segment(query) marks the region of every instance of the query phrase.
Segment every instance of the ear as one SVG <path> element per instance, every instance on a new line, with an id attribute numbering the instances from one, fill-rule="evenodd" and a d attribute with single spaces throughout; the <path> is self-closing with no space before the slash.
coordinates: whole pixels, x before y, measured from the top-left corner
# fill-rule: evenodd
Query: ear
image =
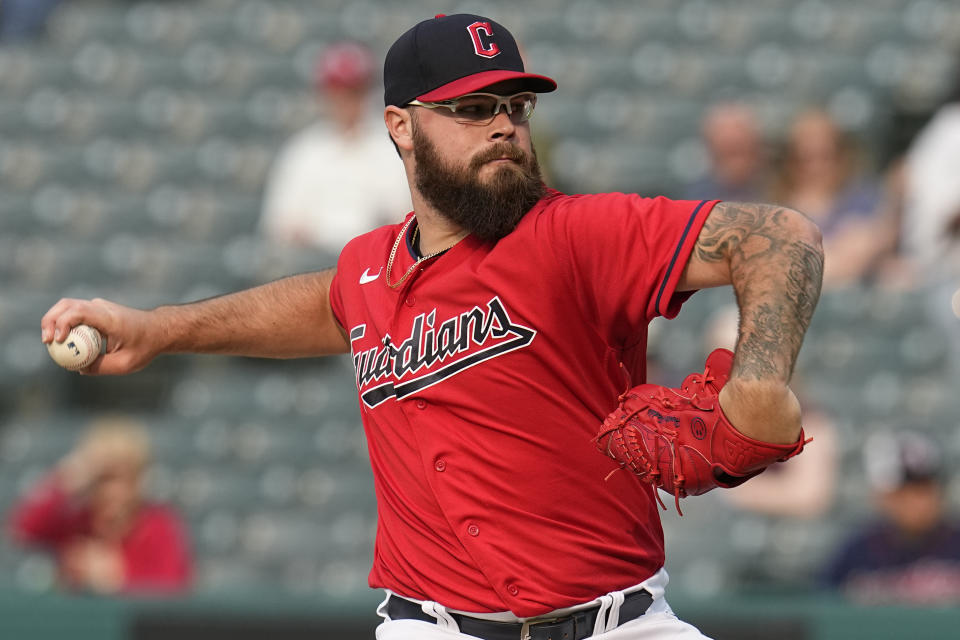
<path id="1" fill-rule="evenodd" d="M 389 133 L 394 142 L 400 150 L 408 151 L 412 151 L 413 147 L 413 130 L 412 117 L 410 111 L 391 105 L 385 108 L 384 115 L 384 119 Z"/>

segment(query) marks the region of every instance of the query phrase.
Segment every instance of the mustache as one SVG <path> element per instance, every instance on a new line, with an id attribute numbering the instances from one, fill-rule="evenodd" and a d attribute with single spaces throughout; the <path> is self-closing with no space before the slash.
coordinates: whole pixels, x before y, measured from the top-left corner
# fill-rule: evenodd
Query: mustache
<path id="1" fill-rule="evenodd" d="M 488 149 L 477 154 L 471 161 L 470 166 L 474 169 L 478 169 L 488 162 L 499 159 L 505 158 L 524 166 L 528 163 L 527 155 L 525 151 L 507 142 L 496 143 L 496 144 Z"/>

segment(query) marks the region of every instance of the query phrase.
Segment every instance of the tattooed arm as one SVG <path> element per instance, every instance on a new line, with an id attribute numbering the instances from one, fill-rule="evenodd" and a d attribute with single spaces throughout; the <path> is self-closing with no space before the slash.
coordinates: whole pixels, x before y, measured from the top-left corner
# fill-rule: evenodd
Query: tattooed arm
<path id="1" fill-rule="evenodd" d="M 679 285 L 684 290 L 731 284 L 735 292 L 740 314 L 739 331 L 730 381 L 721 392 L 720 403 L 733 424 L 745 435 L 764 441 L 784 443 L 795 442 L 800 430 L 800 406 L 788 385 L 802 341 L 819 297 L 823 267 L 823 255 L 820 233 L 815 224 L 798 212 L 777 205 L 733 203 L 720 203 L 714 207 L 703 227 Z"/>

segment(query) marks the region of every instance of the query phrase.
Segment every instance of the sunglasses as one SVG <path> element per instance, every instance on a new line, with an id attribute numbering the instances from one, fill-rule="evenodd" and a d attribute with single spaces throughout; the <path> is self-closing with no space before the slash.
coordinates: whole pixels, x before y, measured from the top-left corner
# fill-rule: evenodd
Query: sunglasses
<path id="1" fill-rule="evenodd" d="M 529 120 L 536 105 L 537 97 L 534 92 L 522 92 L 509 96 L 503 96 L 487 93 L 472 93 L 453 99 L 435 102 L 424 102 L 413 100 L 407 104 L 431 109 L 444 108 L 450 110 L 457 123 L 475 125 L 486 125 L 491 123 L 504 107 L 507 113 L 513 123 L 521 123 Z"/>

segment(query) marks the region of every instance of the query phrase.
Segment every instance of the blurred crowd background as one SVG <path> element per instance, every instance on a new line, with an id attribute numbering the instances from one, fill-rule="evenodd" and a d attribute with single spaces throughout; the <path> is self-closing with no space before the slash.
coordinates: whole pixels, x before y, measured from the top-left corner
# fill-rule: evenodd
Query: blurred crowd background
<path id="1" fill-rule="evenodd" d="M 922 505 L 933 515 L 886 540 L 897 559 L 920 557 L 918 539 L 936 530 L 939 559 L 960 558 L 952 517 L 960 506 L 960 398 L 956 392 L 960 355 L 960 4 L 947 0 L 530 0 L 522 3 L 359 0 L 7 1 L 0 5 L 0 504 L 8 519 L 67 458 L 88 425 L 108 416 L 143 426 L 152 454 L 143 471 L 143 495 L 177 513 L 190 548 L 189 588 L 198 593 L 266 589 L 279 593 L 339 597 L 365 592 L 377 518 L 349 358 L 283 362 L 184 356 L 162 358 L 141 373 L 120 379 L 88 379 L 56 368 L 39 341 L 39 317 L 60 297 L 102 297 L 138 307 L 199 299 L 300 271 L 332 266 L 342 242 L 369 227 L 401 218 L 409 205 L 399 164 L 382 128 L 379 68 L 387 46 L 406 28 L 438 11 L 482 13 L 508 26 L 525 49 L 529 69 L 557 78 L 560 89 L 541 98 L 531 126 L 550 185 L 567 192 L 615 190 L 684 198 L 718 198 L 781 203 L 809 214 L 825 231 L 826 286 L 795 375 L 813 442 L 805 454 L 741 488 L 686 501 L 683 518 L 665 513 L 669 573 L 677 590 L 707 597 L 739 588 L 820 589 L 837 586 L 861 601 L 877 600 L 876 585 L 842 582 L 844 548 L 865 524 L 898 520 L 890 495 L 916 483 L 934 490 Z M 715 346 L 731 339 L 735 318 L 729 291 L 702 291 L 675 320 L 653 325 L 652 380 L 674 385 Z M 29 543 L 23 530 L 0 541 L 0 588 L 43 593 L 64 585 L 63 559 Z M 947 584 L 920 603 L 960 602 L 960 571 L 927 563 L 910 584 Z M 892 437 L 908 431 L 914 445 Z M 884 461 L 871 471 L 865 457 Z"/>

